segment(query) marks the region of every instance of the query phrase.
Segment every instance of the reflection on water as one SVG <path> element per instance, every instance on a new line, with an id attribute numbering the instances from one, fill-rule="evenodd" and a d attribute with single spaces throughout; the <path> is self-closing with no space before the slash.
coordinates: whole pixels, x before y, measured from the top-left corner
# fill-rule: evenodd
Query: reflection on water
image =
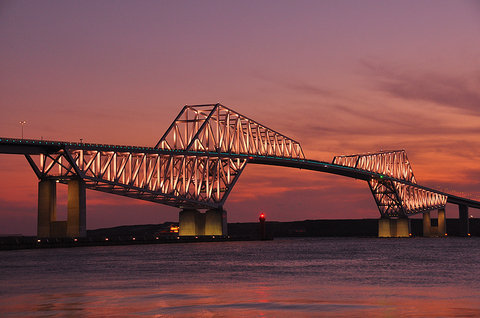
<path id="1" fill-rule="evenodd" d="M 147 317 L 353 317 L 459 317 L 480 317 L 480 238 L 404 239 L 330 238 L 297 238 L 258 242 L 233 242 L 100 247 L 13 251 L 0 252 L 0 310 L 2 317 L 66 317 L 138 316 Z"/>

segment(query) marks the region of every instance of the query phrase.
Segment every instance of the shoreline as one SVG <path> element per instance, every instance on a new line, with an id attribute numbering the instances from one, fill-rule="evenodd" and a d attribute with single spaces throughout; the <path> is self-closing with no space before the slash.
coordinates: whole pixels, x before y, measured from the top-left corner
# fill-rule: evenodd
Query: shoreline
<path id="1" fill-rule="evenodd" d="M 7 235 L 0 235 L 0 250 L 36 249 L 47 248 L 126 245 L 188 243 L 203 242 L 246 241 L 261 240 L 259 222 L 239 223 L 228 223 L 228 236 L 179 236 L 168 231 L 172 225 L 178 225 L 178 222 L 166 222 L 161 224 L 128 225 L 91 230 L 87 230 L 87 238 L 47 238 L 39 239 L 35 236 Z M 378 237 L 378 219 L 347 219 L 343 220 L 310 220 L 286 222 L 266 221 L 265 226 L 266 236 L 268 240 L 278 237 Z M 412 237 L 423 237 L 423 219 L 411 219 L 411 231 Z M 447 233 L 449 237 L 459 236 L 458 219 L 447 219 Z M 470 227 L 470 233 L 472 237 L 480 237 L 480 219 L 476 218 L 469 219 Z"/>

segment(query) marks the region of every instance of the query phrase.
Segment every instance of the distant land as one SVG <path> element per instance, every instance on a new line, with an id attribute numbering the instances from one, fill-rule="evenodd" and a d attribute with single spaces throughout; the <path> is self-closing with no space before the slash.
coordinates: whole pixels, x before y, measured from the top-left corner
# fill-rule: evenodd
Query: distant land
<path id="1" fill-rule="evenodd" d="M 34 236 L 12 235 L 0 235 L 0 250 L 30 249 L 68 247 L 125 245 L 142 244 L 211 242 L 216 241 L 260 240 L 260 222 L 240 223 L 228 223 L 228 237 L 202 236 L 191 237 L 187 236 L 179 237 L 173 231 L 178 228 L 178 222 L 166 222 L 161 224 L 129 225 L 91 230 L 87 230 L 87 238 L 50 238 L 38 239 Z M 285 237 L 378 237 L 378 219 L 351 219 L 349 220 L 310 220 L 286 222 L 267 221 L 265 225 L 266 239 Z M 413 237 L 423 237 L 423 219 L 411 219 L 411 232 Z M 447 219 L 447 233 L 449 237 L 459 236 L 459 224 L 458 219 Z M 480 219 L 470 218 L 470 236 L 480 237 Z M 432 223 L 435 227 L 436 219 L 432 219 Z"/>
<path id="2" fill-rule="evenodd" d="M 378 237 L 378 219 L 349 219 L 347 220 L 310 220 L 287 222 L 266 221 L 266 235 L 276 237 Z M 160 224 L 132 225 L 120 226 L 116 227 L 91 230 L 87 230 L 87 237 L 112 237 L 116 236 L 121 237 L 130 236 L 135 237 L 161 235 L 168 235 L 169 230 L 172 225 L 177 226 L 179 222 L 167 222 Z M 260 227 L 259 222 L 252 222 L 248 223 L 228 223 L 228 234 L 232 236 L 258 236 L 260 232 Z M 419 237 L 423 235 L 423 219 L 411 219 L 411 228 L 412 236 Z M 459 232 L 458 219 L 446 219 L 447 233 L 450 236 L 458 236 Z M 480 219 L 476 218 L 470 218 L 470 232 L 471 236 L 480 236 Z"/>

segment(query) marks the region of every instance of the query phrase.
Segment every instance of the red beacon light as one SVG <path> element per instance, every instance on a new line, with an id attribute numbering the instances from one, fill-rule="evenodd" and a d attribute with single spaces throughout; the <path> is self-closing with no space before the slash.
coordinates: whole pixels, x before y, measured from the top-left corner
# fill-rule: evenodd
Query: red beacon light
<path id="1" fill-rule="evenodd" d="M 263 241 L 266 237 L 265 232 L 265 216 L 262 212 L 259 218 L 260 224 L 260 237 Z"/>

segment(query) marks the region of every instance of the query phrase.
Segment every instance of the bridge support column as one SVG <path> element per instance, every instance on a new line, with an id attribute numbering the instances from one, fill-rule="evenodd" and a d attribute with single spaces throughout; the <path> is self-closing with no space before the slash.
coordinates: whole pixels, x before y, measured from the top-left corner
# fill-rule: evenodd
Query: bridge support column
<path id="1" fill-rule="evenodd" d="M 430 212 L 427 212 L 423 213 L 423 236 L 426 237 L 441 237 L 445 236 L 446 232 L 446 216 L 445 209 L 439 209 L 438 212 L 437 226 L 432 226 L 432 223 L 431 219 Z"/>
<path id="2" fill-rule="evenodd" d="M 441 237 L 446 235 L 446 213 L 444 208 L 438 210 L 438 227 L 437 232 L 439 237 L 440 236 Z"/>
<path id="3" fill-rule="evenodd" d="M 37 231 L 37 238 L 46 238 L 50 237 L 51 229 L 51 225 L 52 221 L 56 221 L 56 184 L 55 180 L 40 180 L 38 184 L 38 208 Z"/>
<path id="4" fill-rule="evenodd" d="M 205 214 L 202 213 L 195 209 L 183 209 L 179 215 L 179 236 L 192 236 L 205 235 Z"/>
<path id="5" fill-rule="evenodd" d="M 227 212 L 222 209 L 211 209 L 205 212 L 205 235 L 228 235 L 227 230 Z"/>
<path id="6" fill-rule="evenodd" d="M 386 218 L 382 217 L 379 219 L 378 228 L 378 237 L 391 237 L 390 224 L 390 219 L 385 217 Z"/>
<path id="7" fill-rule="evenodd" d="M 378 237 L 410 237 L 410 219 L 403 217 L 397 219 L 393 219 L 381 217 L 379 220 Z"/>
<path id="8" fill-rule="evenodd" d="M 406 217 L 401 217 L 397 219 L 396 220 L 396 226 L 395 237 L 410 237 L 410 219 Z"/>
<path id="9" fill-rule="evenodd" d="M 179 215 L 179 236 L 220 235 L 227 235 L 227 215 L 225 210 L 221 209 L 211 209 L 202 214 L 200 211 L 193 209 L 183 209 Z"/>
<path id="10" fill-rule="evenodd" d="M 86 193 L 85 182 L 80 179 L 73 179 L 68 182 L 67 224 L 66 237 L 86 237 Z"/>
<path id="11" fill-rule="evenodd" d="M 197 225 L 199 217 L 196 216 L 200 214 L 199 210 L 193 209 L 183 209 L 179 214 L 179 236 L 193 236 L 198 235 L 197 232 Z"/>
<path id="12" fill-rule="evenodd" d="M 37 233 L 37 238 L 62 237 L 86 237 L 86 190 L 84 181 L 80 179 L 69 180 L 68 187 L 67 221 L 57 221 L 56 186 L 56 180 L 47 179 L 39 181 L 38 200 L 38 210 Z"/>
<path id="13" fill-rule="evenodd" d="M 426 237 L 430 237 L 432 233 L 431 232 L 431 223 L 430 212 L 424 212 L 423 215 L 423 236 Z"/>
<path id="14" fill-rule="evenodd" d="M 463 237 L 467 237 L 469 234 L 469 224 L 468 211 L 468 207 L 469 206 L 460 204 L 459 207 L 459 236 Z"/>

